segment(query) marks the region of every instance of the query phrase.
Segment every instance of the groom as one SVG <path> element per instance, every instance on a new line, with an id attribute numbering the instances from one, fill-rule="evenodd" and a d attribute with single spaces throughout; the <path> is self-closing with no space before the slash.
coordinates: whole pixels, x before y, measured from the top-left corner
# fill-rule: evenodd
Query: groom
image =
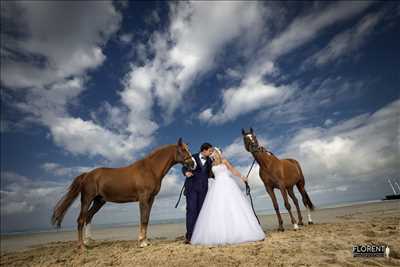
<path id="1" fill-rule="evenodd" d="M 203 143 L 200 148 L 200 152 L 192 155 L 195 165 L 193 169 L 189 169 L 185 167 L 182 168 L 182 172 L 186 178 L 185 183 L 186 209 L 186 230 L 187 228 L 185 244 L 189 244 L 193 231 L 196 221 L 204 201 L 208 188 L 208 178 L 212 176 L 211 169 L 212 165 L 212 161 L 210 157 L 213 151 L 212 145 L 208 143 Z"/>

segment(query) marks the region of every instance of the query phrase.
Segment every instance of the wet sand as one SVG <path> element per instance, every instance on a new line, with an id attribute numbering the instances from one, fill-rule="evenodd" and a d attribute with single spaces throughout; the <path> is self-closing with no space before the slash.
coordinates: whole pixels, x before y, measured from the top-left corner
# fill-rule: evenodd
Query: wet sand
<path id="1" fill-rule="evenodd" d="M 146 248 L 139 248 L 136 241 L 137 227 L 125 227 L 105 229 L 93 229 L 93 237 L 97 240 L 83 253 L 76 249 L 76 231 L 12 235 L 1 237 L 1 266 L 158 266 L 400 266 L 400 201 L 387 201 L 375 203 L 359 204 L 345 207 L 318 209 L 312 214 L 315 225 L 307 225 L 296 231 L 292 230 L 287 213 L 283 217 L 285 224 L 285 232 L 276 232 L 277 222 L 275 215 L 264 215 L 259 218 L 268 238 L 263 241 L 224 246 L 201 246 L 185 245 L 182 241 L 185 230 L 185 224 L 170 224 L 150 225 L 149 236 L 152 245 Z M 390 258 L 352 258 L 352 246 L 357 244 L 384 244 L 391 248 Z M 303 216 L 306 221 L 306 212 Z"/>

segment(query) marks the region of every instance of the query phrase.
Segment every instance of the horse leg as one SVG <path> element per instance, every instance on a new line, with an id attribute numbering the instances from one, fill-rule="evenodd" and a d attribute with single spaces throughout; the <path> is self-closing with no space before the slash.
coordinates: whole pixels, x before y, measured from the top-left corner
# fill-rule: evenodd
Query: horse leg
<path id="1" fill-rule="evenodd" d="M 87 214 L 85 225 L 85 241 L 84 239 L 85 244 L 90 242 L 93 241 L 91 233 L 91 221 L 93 217 L 101 208 L 101 207 L 107 202 L 103 200 L 101 196 L 98 196 L 94 198 L 93 203 Z"/>
<path id="2" fill-rule="evenodd" d="M 313 224 L 313 221 L 312 221 L 310 209 L 306 200 L 308 196 L 307 195 L 305 190 L 304 185 L 300 184 L 297 184 L 297 187 L 302 196 L 302 199 L 303 203 L 307 210 L 308 216 L 308 224 Z"/>
<path id="3" fill-rule="evenodd" d="M 296 207 L 298 215 L 298 221 L 299 219 L 298 225 L 304 226 L 302 225 L 304 225 L 302 219 L 301 211 L 300 210 L 298 201 L 293 191 L 293 187 L 292 187 L 288 189 L 288 193 L 289 195 L 293 201 Z"/>
<path id="4" fill-rule="evenodd" d="M 81 193 L 81 210 L 77 220 L 78 225 L 77 230 L 78 228 L 78 246 L 81 250 L 82 249 L 84 248 L 83 237 L 83 229 L 87 214 L 91 201 L 83 191 Z"/>
<path id="5" fill-rule="evenodd" d="M 151 245 L 150 244 L 147 239 L 147 230 L 149 219 L 151 208 L 154 200 L 154 196 L 152 196 L 145 199 L 141 200 L 140 201 L 139 205 L 140 207 L 140 219 L 141 221 L 139 229 L 139 235 L 138 240 L 140 248 L 141 247 L 145 247 L 149 245 Z"/>
<path id="6" fill-rule="evenodd" d="M 278 230 L 279 231 L 284 231 L 282 218 L 281 217 L 279 210 L 279 205 L 278 205 L 276 197 L 272 187 L 268 186 L 266 188 L 269 195 L 273 203 L 274 209 L 275 209 L 278 220 L 279 225 Z"/>
<path id="7" fill-rule="evenodd" d="M 287 209 L 291 219 L 291 221 L 294 227 L 294 230 L 298 230 L 299 228 L 293 215 L 291 211 L 291 207 L 288 199 L 288 195 L 285 187 L 284 186 L 280 186 L 280 190 L 284 200 L 284 204 L 286 209 Z"/>

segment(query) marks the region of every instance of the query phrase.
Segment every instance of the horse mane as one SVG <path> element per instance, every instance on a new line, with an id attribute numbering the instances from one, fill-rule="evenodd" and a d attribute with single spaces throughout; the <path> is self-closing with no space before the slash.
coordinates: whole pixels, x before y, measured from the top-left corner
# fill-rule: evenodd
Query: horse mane
<path id="1" fill-rule="evenodd" d="M 269 154 L 277 159 L 279 159 L 273 152 L 269 151 L 266 152 L 271 153 Z"/>
<path id="2" fill-rule="evenodd" d="M 177 145 L 174 144 L 168 144 L 157 148 L 152 151 L 142 159 L 152 158 L 155 155 L 162 150 L 164 150 L 168 148 L 170 148 Z"/>
<path id="3" fill-rule="evenodd" d="M 268 150 L 264 147 L 263 146 L 261 147 L 264 152 L 269 153 L 269 155 L 274 157 L 279 160 L 279 158 L 272 152 Z"/>

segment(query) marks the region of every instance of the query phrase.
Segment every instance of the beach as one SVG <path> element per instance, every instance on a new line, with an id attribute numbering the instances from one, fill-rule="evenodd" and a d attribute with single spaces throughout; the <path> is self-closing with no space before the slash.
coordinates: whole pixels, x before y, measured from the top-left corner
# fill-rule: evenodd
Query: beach
<path id="1" fill-rule="evenodd" d="M 267 237 L 262 241 L 223 246 L 196 246 L 183 244 L 183 236 L 185 232 L 185 223 L 149 225 L 149 238 L 152 245 L 143 249 L 137 246 L 137 226 L 93 230 L 93 237 L 95 241 L 83 252 L 77 249 L 76 236 L 76 231 L 49 232 L 1 236 L 1 266 L 400 266 L 400 201 L 393 200 L 350 205 L 341 207 L 326 208 L 316 209 L 312 214 L 315 224 L 302 226 L 299 231 L 294 231 L 287 214 L 283 214 L 285 232 L 277 232 L 277 220 L 275 215 L 260 215 L 260 220 Z M 352 256 L 352 247 L 359 244 L 388 245 L 391 251 L 389 258 L 376 257 L 358 258 Z M 303 211 L 303 217 L 306 222 L 306 212 Z"/>

